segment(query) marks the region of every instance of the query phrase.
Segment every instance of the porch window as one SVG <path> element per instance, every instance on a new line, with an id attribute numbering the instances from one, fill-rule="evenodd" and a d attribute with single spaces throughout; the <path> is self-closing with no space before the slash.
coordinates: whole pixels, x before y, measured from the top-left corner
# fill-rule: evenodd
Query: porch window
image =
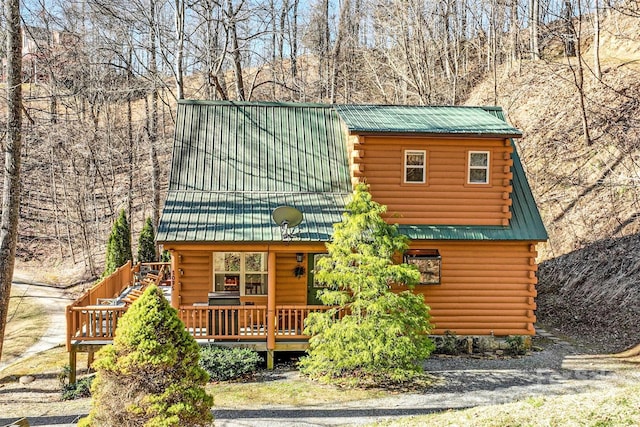
<path id="1" fill-rule="evenodd" d="M 426 150 L 404 150 L 404 183 L 426 183 Z"/>
<path id="2" fill-rule="evenodd" d="M 267 253 L 263 252 L 214 252 L 214 291 L 239 291 L 241 295 L 267 295 Z"/>
<path id="3" fill-rule="evenodd" d="M 437 249 L 408 250 L 404 257 L 404 262 L 407 264 L 415 265 L 420 273 L 420 284 L 441 284 L 441 256 Z"/>
<path id="4" fill-rule="evenodd" d="M 469 155 L 468 184 L 489 184 L 489 151 L 469 151 Z"/>

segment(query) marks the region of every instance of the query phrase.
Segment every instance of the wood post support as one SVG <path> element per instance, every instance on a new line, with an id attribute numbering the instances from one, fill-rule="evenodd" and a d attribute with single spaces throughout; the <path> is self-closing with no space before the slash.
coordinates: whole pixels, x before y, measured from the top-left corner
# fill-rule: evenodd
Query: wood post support
<path id="1" fill-rule="evenodd" d="M 276 317 L 276 260 L 276 254 L 272 249 L 268 254 L 268 281 L 267 304 L 267 350 L 272 352 L 275 348 Z"/>
<path id="2" fill-rule="evenodd" d="M 87 358 L 87 369 L 90 369 L 92 365 L 94 360 L 95 352 L 92 348 L 91 350 L 89 350 Z"/>
<path id="3" fill-rule="evenodd" d="M 69 364 L 70 368 L 69 375 L 69 384 L 74 384 L 76 383 L 77 373 L 76 374 L 77 366 L 77 349 L 75 345 L 72 345 L 69 351 Z"/>
<path id="4" fill-rule="evenodd" d="M 274 357 L 275 351 L 273 350 L 267 350 L 267 369 L 269 370 L 273 370 L 274 368 Z"/>

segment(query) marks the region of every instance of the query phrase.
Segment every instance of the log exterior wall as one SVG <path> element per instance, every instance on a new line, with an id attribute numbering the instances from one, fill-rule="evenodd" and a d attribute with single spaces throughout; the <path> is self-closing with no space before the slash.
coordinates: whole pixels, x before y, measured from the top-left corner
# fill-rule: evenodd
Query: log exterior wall
<path id="1" fill-rule="evenodd" d="M 174 290 L 179 292 L 178 305 L 191 305 L 195 303 L 208 303 L 208 293 L 213 291 L 213 251 L 191 250 L 174 251 L 176 284 Z M 282 305 L 291 304 L 306 304 L 307 294 L 307 271 L 301 278 L 296 278 L 293 272 L 297 265 L 295 252 L 277 253 L 276 260 L 276 304 Z M 241 303 L 249 302 L 258 305 L 266 305 L 268 296 L 254 295 L 241 296 Z M 248 246 L 241 251 L 262 251 L 261 247 L 252 248 Z M 302 265 L 306 267 L 306 254 Z"/>
<path id="2" fill-rule="evenodd" d="M 434 334 L 442 334 L 449 329 L 459 335 L 533 335 L 535 322 L 537 270 L 536 258 L 537 254 L 534 242 L 496 242 L 416 241 L 411 244 L 411 249 L 438 249 L 442 258 L 440 284 L 418 285 L 414 292 L 423 294 L 426 302 L 431 308 L 432 321 L 435 325 Z"/>
<path id="3" fill-rule="evenodd" d="M 509 139 L 491 138 L 456 138 L 377 136 L 350 136 L 348 145 L 352 182 L 364 181 L 369 184 L 371 193 L 376 201 L 388 207 L 387 214 L 392 221 L 399 224 L 460 225 L 509 225 L 512 188 L 510 182 L 512 176 L 511 167 L 513 163 L 511 156 L 513 149 Z M 426 167 L 426 183 L 404 183 L 404 150 L 425 150 L 427 158 Z M 490 151 L 490 174 L 489 184 L 468 184 L 468 155 L 469 151 Z"/>
<path id="4" fill-rule="evenodd" d="M 533 325 L 535 321 L 537 270 L 535 242 L 427 241 L 413 241 L 411 249 L 437 249 L 442 257 L 441 268 L 441 283 L 432 285 L 417 285 L 415 292 L 423 294 L 427 303 L 431 308 L 432 321 L 435 325 L 434 334 L 442 334 L 449 329 L 459 335 L 534 335 Z M 190 305 L 197 302 L 207 302 L 207 297 L 212 288 L 213 278 L 212 251 L 175 250 L 178 269 L 183 269 L 183 274 L 176 273 L 176 287 L 180 296 L 180 305 Z M 307 305 L 307 272 L 300 278 L 295 277 L 293 270 L 297 265 L 294 252 L 277 253 L 276 260 L 276 305 Z M 241 297 L 242 303 L 251 302 L 257 305 L 266 305 L 266 296 L 249 295 Z M 306 258 L 302 265 L 306 267 Z"/>

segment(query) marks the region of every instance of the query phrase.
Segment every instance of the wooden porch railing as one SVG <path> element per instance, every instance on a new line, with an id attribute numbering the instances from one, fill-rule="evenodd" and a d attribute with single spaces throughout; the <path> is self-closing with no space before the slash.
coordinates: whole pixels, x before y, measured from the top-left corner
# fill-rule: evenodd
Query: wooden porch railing
<path id="1" fill-rule="evenodd" d="M 267 323 L 267 306 L 258 306 L 244 305 L 242 306 L 182 306 L 178 311 L 179 316 L 185 325 L 186 330 L 196 339 L 226 340 L 266 340 L 268 334 Z M 108 341 L 113 339 L 119 320 L 126 311 L 127 306 L 99 305 L 92 305 L 83 307 L 73 306 L 68 306 L 67 310 L 68 346 L 75 339 L 86 341 Z M 275 333 L 276 339 L 308 339 L 308 336 L 303 334 L 305 320 L 311 312 L 327 311 L 330 307 L 324 306 L 302 306 L 289 305 L 276 307 Z"/>
<path id="2" fill-rule="evenodd" d="M 238 340 L 245 340 L 266 339 L 268 334 L 267 325 L 267 306 L 209 306 L 204 305 L 200 306 L 180 306 L 179 315 L 188 331 L 197 339 Z M 306 339 L 309 337 L 303 334 L 305 320 L 310 313 L 325 311 L 331 308 L 326 306 L 281 305 L 276 307 L 275 338 L 288 339 Z"/>
<path id="3" fill-rule="evenodd" d="M 73 340 L 88 341 L 109 341 L 113 339 L 119 320 L 126 311 L 127 307 L 123 305 L 103 305 L 101 300 L 115 299 L 129 286 L 134 284 L 135 273 L 140 272 L 140 264 L 134 266 L 129 262 L 95 285 L 82 296 L 67 307 L 66 313 L 67 321 L 67 347 L 69 351 Z M 195 305 L 179 307 L 178 313 L 186 328 L 196 339 L 227 340 L 266 340 L 269 333 L 267 326 L 267 307 L 259 305 L 221 306 Z M 293 339 L 297 340 L 309 339 L 303 332 L 305 319 L 313 312 L 327 311 L 330 307 L 318 305 L 309 306 L 301 305 L 280 305 L 276 307 L 274 336 L 278 339 L 286 340 Z M 158 263 L 149 267 L 158 271 L 163 264 Z"/>
<path id="4" fill-rule="evenodd" d="M 72 339 L 76 339 L 84 341 L 108 341 L 113 340 L 119 319 L 123 316 L 127 309 L 127 306 L 92 305 L 83 307 L 67 306 L 67 348 L 69 348 Z"/>
<path id="5" fill-rule="evenodd" d="M 111 340 L 118 320 L 126 310 L 124 307 L 116 306 L 101 305 L 101 300 L 109 300 L 117 297 L 128 287 L 133 285 L 136 273 L 140 273 L 141 263 L 134 265 L 129 261 L 114 272 L 97 283 L 88 290 L 79 298 L 66 308 L 67 334 L 67 350 L 69 350 L 72 339 L 79 339 L 88 341 L 95 340 Z M 157 269 L 168 263 L 150 263 L 145 265 L 152 269 Z M 99 324 L 104 326 L 99 328 Z"/>

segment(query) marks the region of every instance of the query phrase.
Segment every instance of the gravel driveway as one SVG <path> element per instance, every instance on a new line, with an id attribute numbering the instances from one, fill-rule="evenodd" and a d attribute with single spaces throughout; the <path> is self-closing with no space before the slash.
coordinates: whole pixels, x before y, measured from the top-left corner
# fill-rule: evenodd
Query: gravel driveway
<path id="1" fill-rule="evenodd" d="M 559 340 L 543 332 L 534 343 L 541 343 L 543 350 L 521 358 L 505 359 L 433 357 L 425 362 L 425 369 L 437 378 L 437 382 L 430 388 L 422 392 L 394 394 L 381 398 L 343 403 L 339 405 L 322 404 L 322 396 L 318 396 L 318 404 L 313 406 L 268 406 L 245 409 L 214 407 L 215 425 L 229 427 L 262 426 L 266 427 L 361 425 L 404 416 L 425 414 L 447 410 L 505 403 L 523 399 L 530 396 L 571 394 L 610 388 L 615 385 L 640 381 L 640 374 L 636 366 L 626 365 L 615 358 L 590 354 L 584 349 Z M 69 402 L 64 411 L 38 411 L 51 416 L 28 417 L 31 426 L 74 426 L 77 416 L 52 415 L 56 413 L 79 414 L 86 413 L 87 408 L 83 406 L 76 408 Z M 0 387 L 0 407 L 17 396 L 20 390 L 8 385 Z M 289 378 L 298 375 L 297 371 L 278 371 L 278 377 Z M 13 420 L 0 413 L 0 426 Z M 38 396 L 29 395 L 29 399 L 38 400 Z"/>
<path id="2" fill-rule="evenodd" d="M 389 397 L 345 403 L 338 407 L 322 405 L 303 407 L 268 407 L 245 410 L 215 408 L 216 426 L 234 427 L 255 426 L 315 426 L 360 425 L 403 416 L 427 414 L 452 409 L 460 409 L 478 406 L 506 403 L 537 395 L 558 395 L 591 391 L 601 388 L 608 388 L 613 385 L 640 380 L 640 374 L 635 370 L 631 370 L 612 359 L 589 355 L 568 343 L 552 338 L 546 338 L 545 349 L 526 357 L 514 359 L 432 358 L 425 362 L 425 369 L 439 379 L 436 385 L 425 392 L 393 395 Z"/>

